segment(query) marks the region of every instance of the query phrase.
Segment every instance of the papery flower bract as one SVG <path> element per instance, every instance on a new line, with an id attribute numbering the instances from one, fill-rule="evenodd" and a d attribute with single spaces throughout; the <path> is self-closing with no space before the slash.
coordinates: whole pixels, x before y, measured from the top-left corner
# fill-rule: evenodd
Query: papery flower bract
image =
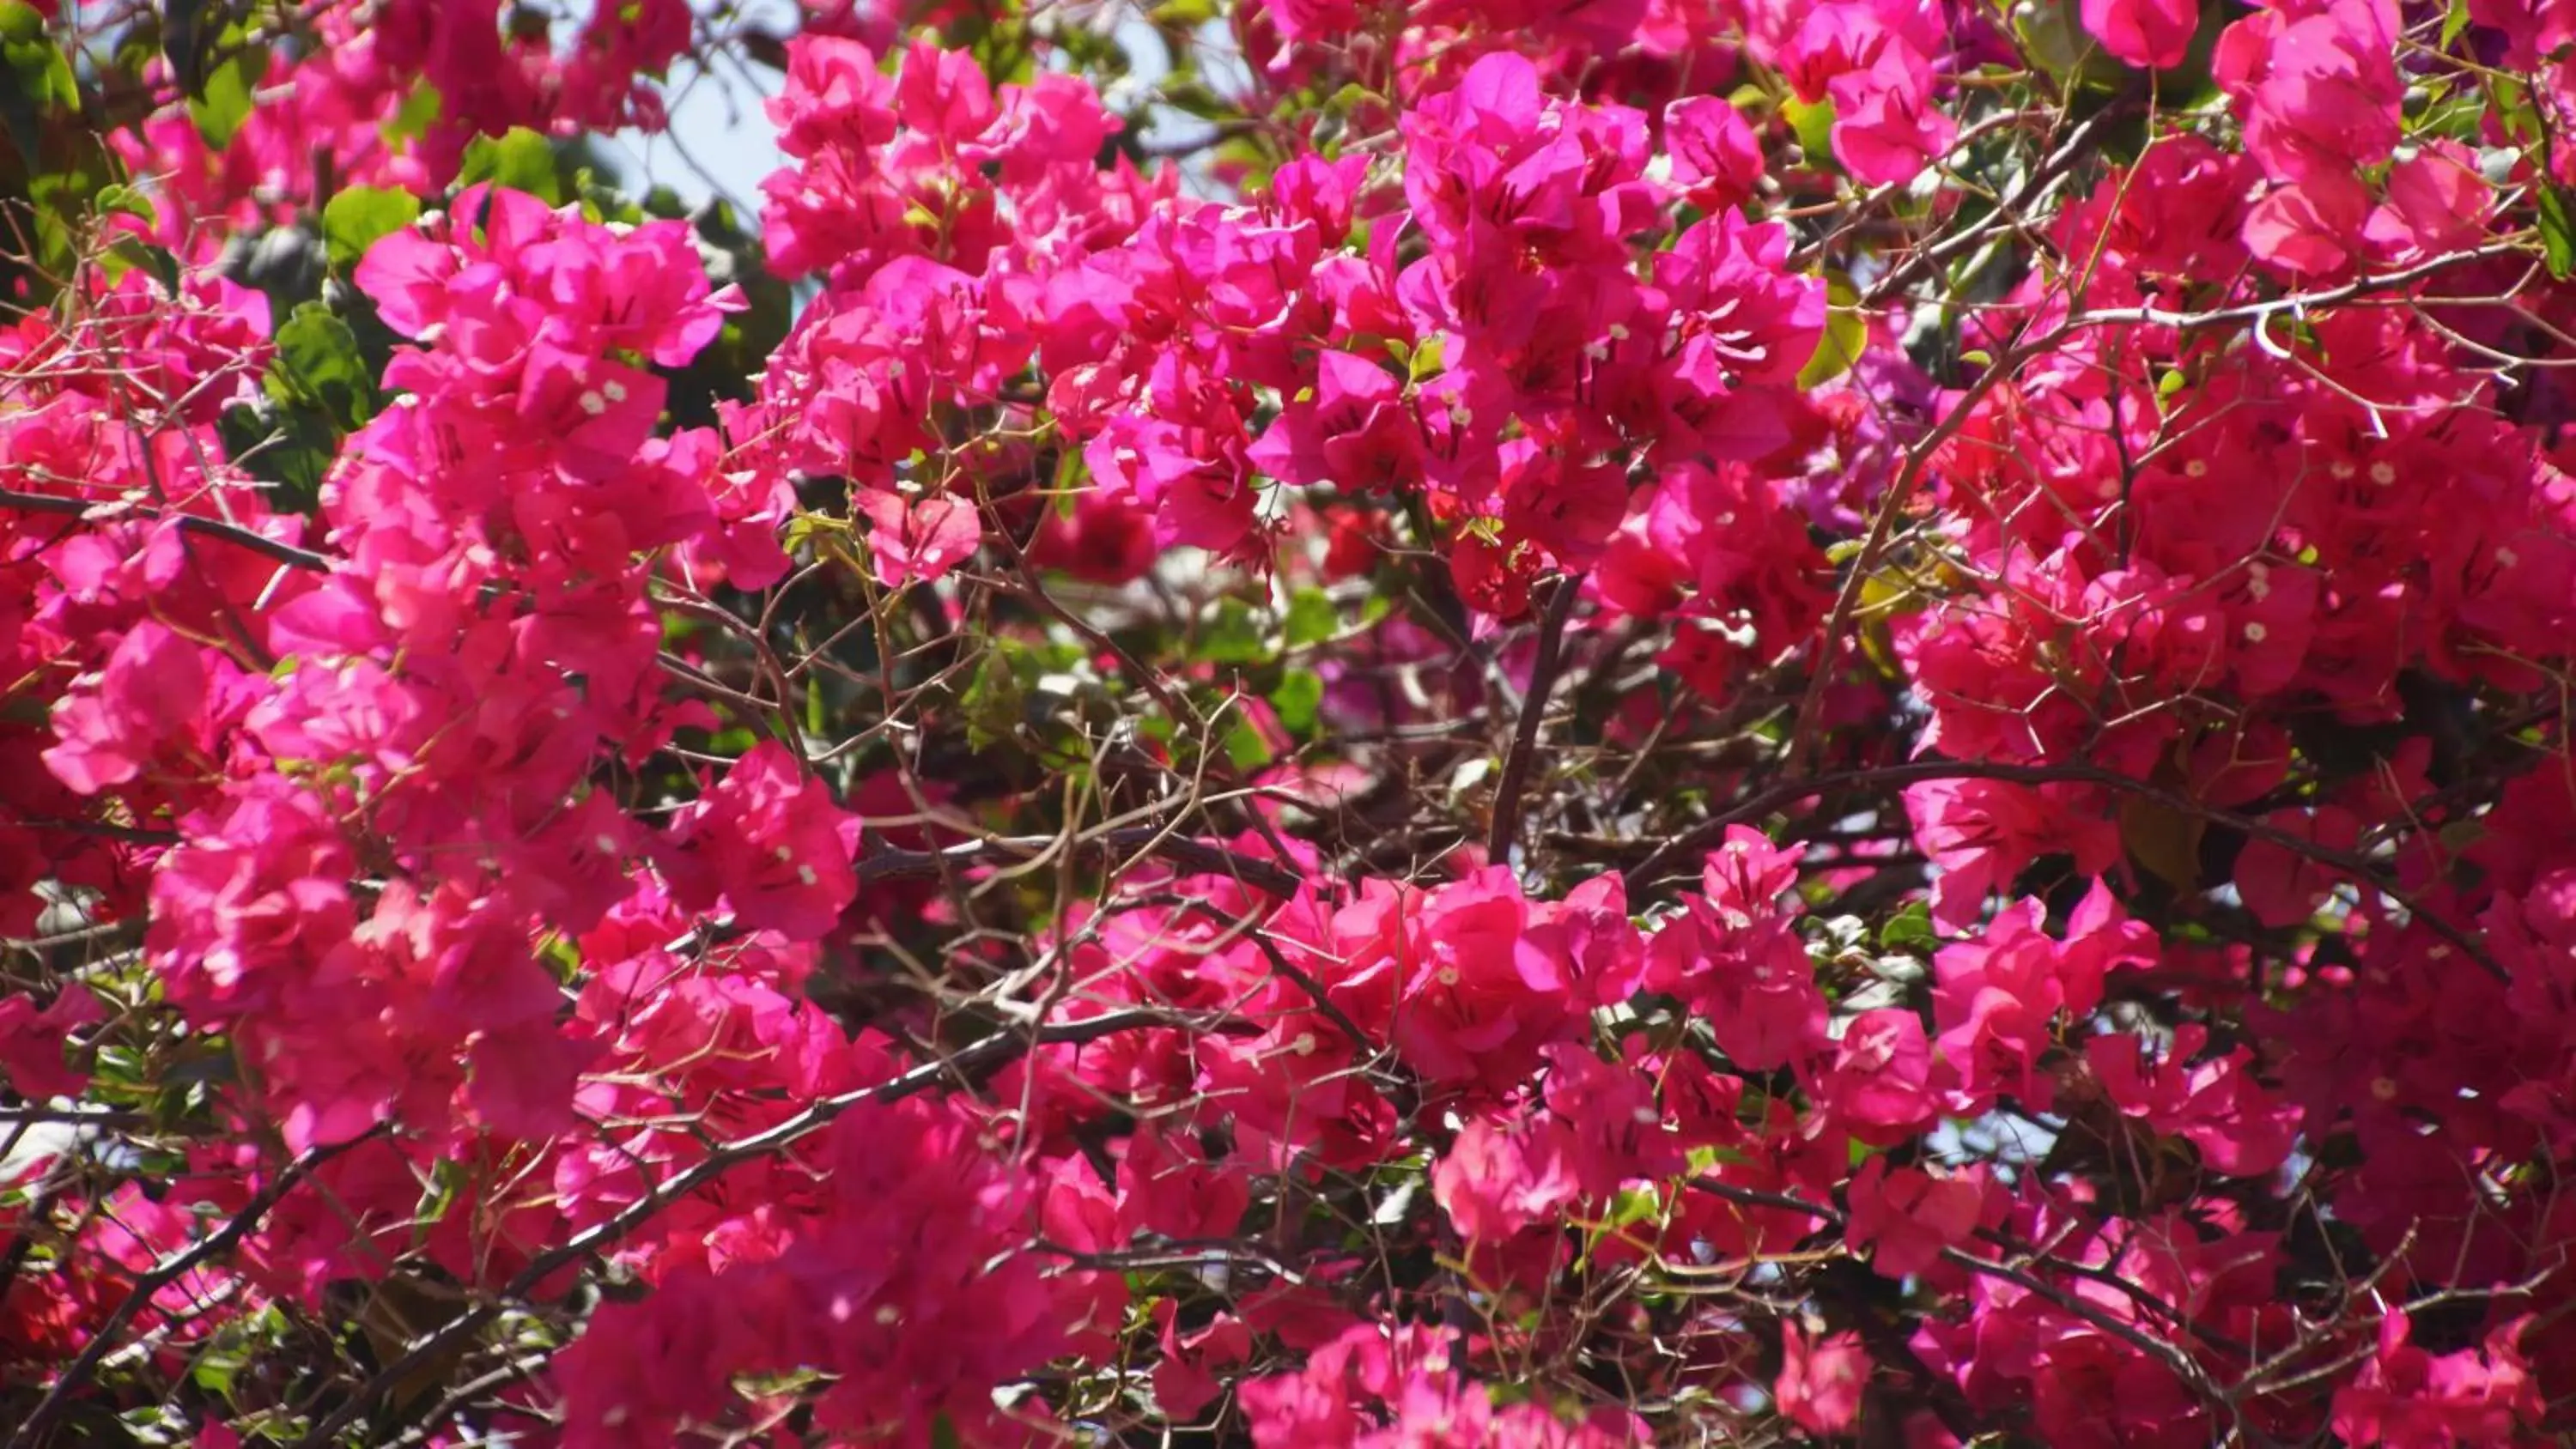
<path id="1" fill-rule="evenodd" d="M 667 845 L 660 855 L 673 881 L 675 899 L 701 910 L 721 895 L 740 924 L 751 929 L 776 930 L 792 938 L 813 939 L 827 931 L 856 896 L 853 866 L 860 823 L 833 804 L 826 786 L 806 773 L 783 745 L 766 741 L 736 761 L 719 782 L 672 818 Z"/>
<path id="2" fill-rule="evenodd" d="M 59 780 L 78 793 L 90 796 L 131 781 L 168 746 L 188 743 L 206 706 L 212 681 L 200 647 L 152 621 L 137 623 L 116 646 L 93 691 L 70 695 L 56 712 L 55 729 L 60 743 L 45 752 L 45 762 Z"/>
<path id="3" fill-rule="evenodd" d="M 1912 1277 L 1931 1267 L 1945 1251 L 1964 1242 L 1983 1216 L 1985 1191 L 1980 1181 L 1963 1177 L 1938 1177 L 1914 1167 L 1888 1168 L 1885 1158 L 1873 1156 L 1852 1180 L 1846 1236 L 1855 1252 L 1867 1252 L 1876 1271 L 1889 1278 Z"/>
<path id="4" fill-rule="evenodd" d="M 2131 66 L 2165 70 L 2180 64 L 2188 52 L 2201 13 L 2197 0 L 2083 0 L 2082 17 L 2085 27 L 2113 57 Z"/>
<path id="5" fill-rule="evenodd" d="M 1793 1322 L 1782 1324 L 1783 1364 L 1772 1390 L 1782 1414 L 1800 1427 L 1819 1434 L 1846 1433 L 1859 1418 L 1862 1394 L 1871 1369 L 1857 1334 L 1847 1331 L 1822 1335 L 1811 1341 L 1806 1332 Z"/>
<path id="6" fill-rule="evenodd" d="M 944 494 L 909 501 L 889 490 L 867 489 L 856 492 L 853 506 L 872 521 L 868 541 L 874 573 L 881 585 L 896 589 L 914 582 L 934 582 L 972 554 L 982 540 L 982 526 L 973 502 Z"/>

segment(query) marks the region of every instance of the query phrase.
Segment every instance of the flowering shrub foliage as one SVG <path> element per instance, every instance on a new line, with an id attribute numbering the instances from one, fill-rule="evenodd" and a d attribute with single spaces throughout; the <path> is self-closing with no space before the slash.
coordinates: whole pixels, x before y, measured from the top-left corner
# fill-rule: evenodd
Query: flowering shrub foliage
<path id="1" fill-rule="evenodd" d="M 797 30 L 678 0 L 542 9 L 469 0 L 0 0 L 9 245 L 0 416 L 0 1445 L 1488 1445 L 2542 1445 L 2576 1434 L 2576 782 L 2564 710 L 2576 658 L 2576 10 L 2540 0 L 1315 0 L 809 5 Z M 784 162 L 741 213 L 621 187 L 604 135 L 659 129 L 678 86 L 760 79 Z"/>

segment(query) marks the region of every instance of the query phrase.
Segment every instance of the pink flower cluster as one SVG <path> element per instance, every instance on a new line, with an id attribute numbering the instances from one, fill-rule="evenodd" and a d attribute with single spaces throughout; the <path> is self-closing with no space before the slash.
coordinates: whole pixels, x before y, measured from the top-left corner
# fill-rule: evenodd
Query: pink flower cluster
<path id="1" fill-rule="evenodd" d="M 631 0 L 593 7 L 560 47 L 541 13 L 531 8 L 434 0 L 328 0 L 303 16 L 311 41 L 272 48 L 260 73 L 246 77 L 255 99 L 230 134 L 213 145 L 189 107 L 175 100 L 107 139 L 128 168 L 151 179 L 164 198 L 158 229 L 174 245 L 207 225 L 249 229 L 319 205 L 337 187 L 357 183 L 433 195 L 453 180 L 470 142 L 522 128 L 558 138 L 635 126 L 657 131 L 667 123 L 661 93 L 644 78 L 660 75 L 692 48 L 693 13 L 686 0 Z M 182 89 L 165 63 L 156 62 L 146 79 L 166 98 Z"/>
<path id="2" fill-rule="evenodd" d="M 2562 694 L 2576 662 L 2576 309 L 2569 20 L 2547 5 L 2074 0 L 2015 11 L 1883 1 L 1255 0 L 1141 20 L 1183 58 L 1220 26 L 1247 62 L 1230 97 L 1175 68 L 1170 93 L 1222 118 L 1186 168 L 1068 15 L 837 4 L 777 53 L 780 169 L 759 187 L 767 277 L 714 285 L 709 231 L 455 177 L 473 137 L 658 125 L 657 76 L 698 42 L 681 0 L 602 5 L 563 44 L 470 4 L 312 6 L 228 145 L 213 148 L 154 60 L 150 114 L 107 138 L 154 202 L 0 339 L 0 1131 L 47 1124 L 0 1182 L 0 1435 L 145 1410 L 201 1441 L 1031 1445 L 1211 1432 L 1266 1446 L 1613 1445 L 1701 1439 L 2179 1449 L 2219 1442 L 2540 1445 L 2574 1432 L 2576 1170 L 2576 798 Z M 291 309 L 224 277 L 200 233 L 299 224 L 353 181 L 433 203 Z M 263 457 L 326 342 L 363 373 L 319 484 L 299 501 Z"/>

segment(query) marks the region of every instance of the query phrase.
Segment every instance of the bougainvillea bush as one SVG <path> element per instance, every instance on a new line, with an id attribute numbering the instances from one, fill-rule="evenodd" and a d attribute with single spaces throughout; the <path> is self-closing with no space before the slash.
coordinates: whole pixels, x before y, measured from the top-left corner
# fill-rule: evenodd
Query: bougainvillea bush
<path id="1" fill-rule="evenodd" d="M 475 0 L 0 0 L 0 1449 L 70 1446 L 2018 1445 L 2548 1445 L 2576 1434 L 2576 386 L 2576 8 L 2559 0 L 1299 0 L 536 6 Z M 691 207 L 625 160 L 701 87 L 775 135 L 783 166 Z"/>

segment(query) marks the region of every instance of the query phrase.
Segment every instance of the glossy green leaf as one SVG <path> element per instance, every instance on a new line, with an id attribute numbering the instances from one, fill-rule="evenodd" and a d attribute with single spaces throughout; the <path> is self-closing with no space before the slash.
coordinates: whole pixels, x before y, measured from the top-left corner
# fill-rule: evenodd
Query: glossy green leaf
<path id="1" fill-rule="evenodd" d="M 2536 199 L 2537 224 L 2543 247 L 2544 262 L 2553 278 L 2564 280 L 2576 271 L 2576 217 L 2571 217 L 2567 188 L 2548 183 L 2539 189 Z"/>
<path id="2" fill-rule="evenodd" d="M 375 242 L 410 225 L 421 214 L 420 200 L 400 190 L 351 186 L 334 195 L 324 208 L 322 227 L 332 268 L 343 271 L 355 266 Z"/>
<path id="3" fill-rule="evenodd" d="M 1831 144 L 1832 131 L 1837 115 L 1830 99 L 1810 104 L 1793 98 L 1784 103 L 1783 112 L 1798 138 L 1809 165 L 1821 168 L 1836 164 Z"/>
<path id="4" fill-rule="evenodd" d="M 514 128 L 501 137 L 479 137 L 468 146 L 459 175 L 460 188 L 487 182 L 538 196 L 551 205 L 560 205 L 563 197 L 552 144 L 542 135 L 526 128 Z"/>

